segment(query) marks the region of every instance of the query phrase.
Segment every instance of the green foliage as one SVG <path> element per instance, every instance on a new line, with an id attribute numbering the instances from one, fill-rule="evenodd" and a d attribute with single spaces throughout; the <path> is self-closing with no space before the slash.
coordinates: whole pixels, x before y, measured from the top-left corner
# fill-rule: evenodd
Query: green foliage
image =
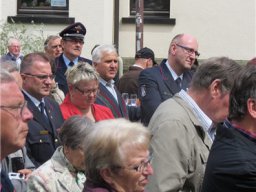
<path id="1" fill-rule="evenodd" d="M 7 50 L 7 43 L 9 38 L 14 37 L 20 40 L 21 44 L 22 50 L 21 52 L 25 55 L 29 53 L 39 51 L 43 51 L 44 35 L 43 28 L 44 30 L 44 26 L 42 23 L 41 25 L 33 24 L 26 25 L 22 24 L 18 24 L 13 21 L 12 23 L 1 23 L 0 26 L 0 55 L 6 54 Z"/>

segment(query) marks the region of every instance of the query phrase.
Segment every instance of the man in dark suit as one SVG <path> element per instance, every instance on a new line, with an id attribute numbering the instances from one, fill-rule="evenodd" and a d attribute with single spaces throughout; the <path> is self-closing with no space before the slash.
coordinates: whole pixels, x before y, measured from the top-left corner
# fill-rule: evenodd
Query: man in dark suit
<path id="1" fill-rule="evenodd" d="M 23 58 L 23 54 L 21 52 L 21 45 L 20 41 L 16 38 L 10 38 L 8 41 L 7 49 L 8 47 L 8 53 L 2 56 L 1 59 L 3 61 L 9 60 L 14 61 L 16 62 L 18 69 L 20 66 L 21 62 Z"/>
<path id="2" fill-rule="evenodd" d="M 55 80 L 58 84 L 59 88 L 63 91 L 65 95 L 68 91 L 68 87 L 65 75 L 66 71 L 69 67 L 71 67 L 81 61 L 86 62 L 90 64 L 92 63 L 91 60 L 81 57 L 80 57 L 82 50 L 84 42 L 84 37 L 86 33 L 86 29 L 82 23 L 77 22 L 67 27 L 58 34 L 62 37 L 61 44 L 63 48 L 63 54 L 56 58 L 55 60 L 56 76 Z"/>
<path id="3" fill-rule="evenodd" d="M 138 81 L 139 75 L 142 70 L 148 68 L 152 67 L 152 66 L 157 64 L 155 60 L 155 56 L 153 51 L 150 49 L 146 47 L 143 48 L 136 52 L 135 57 L 135 64 L 129 67 L 129 71 L 127 72 L 119 79 L 117 87 L 120 92 L 121 93 L 136 94 L 138 94 L 138 87 L 139 89 Z"/>
<path id="4" fill-rule="evenodd" d="M 252 65 L 253 66 L 247 66 L 237 74 L 237 79 L 236 79 L 230 94 L 229 109 L 229 118 L 222 124 L 217 127 L 217 133 L 208 158 L 202 190 L 202 192 L 235 192 L 233 191 L 242 192 L 256 192 L 256 94 L 255 96 L 256 88 L 255 89 L 256 81 L 256 67 Z"/>
<path id="5" fill-rule="evenodd" d="M 160 103 L 171 97 L 182 89 L 186 91 L 192 78 L 192 74 L 190 70 L 195 60 L 199 56 L 198 49 L 198 44 L 196 39 L 192 36 L 188 34 L 179 34 L 174 37 L 170 44 L 168 55 L 168 59 L 164 59 L 159 66 L 143 70 L 140 74 L 139 79 L 139 96 L 141 103 L 141 120 L 144 125 L 148 125 L 149 122 L 153 114 Z"/>
<path id="6" fill-rule="evenodd" d="M 110 108 L 114 116 L 114 117 L 118 118 L 119 117 L 123 117 L 128 118 L 128 116 L 126 106 L 124 101 L 121 96 L 121 95 L 117 89 L 114 84 L 114 80 L 113 80 L 117 73 L 118 69 L 118 55 L 116 50 L 114 46 L 112 45 L 101 45 L 97 47 L 93 50 L 92 56 L 93 64 L 97 72 L 99 73 L 100 77 L 100 84 L 99 86 L 100 92 L 97 96 L 96 101 L 97 104 L 103 105 Z"/>
<path id="7" fill-rule="evenodd" d="M 1 161 L 10 154 L 22 148 L 25 144 L 28 128 L 27 122 L 33 118 L 32 113 L 28 110 L 27 105 L 24 99 L 24 97 L 18 85 L 13 77 L 5 70 L 1 69 L 0 72 L 0 116 L 0 122 L 1 132 L 0 136 L 1 146 L 1 150 L 0 159 Z M 14 191 L 14 188 L 6 172 L 1 168 L 0 191 Z"/>
<path id="8" fill-rule="evenodd" d="M 58 131 L 64 121 L 59 106 L 55 101 L 48 97 L 47 97 L 50 93 L 51 87 L 53 82 L 54 76 L 52 73 L 50 62 L 47 56 L 43 53 L 32 53 L 25 56 L 22 62 L 20 71 L 22 76 L 23 82 L 23 92 L 26 99 L 28 103 L 28 107 L 33 114 L 33 119 L 28 123 L 29 127 L 29 131 L 26 144 L 28 155 L 35 165 L 38 166 L 42 164 L 48 160 L 52 155 L 59 144 Z"/>

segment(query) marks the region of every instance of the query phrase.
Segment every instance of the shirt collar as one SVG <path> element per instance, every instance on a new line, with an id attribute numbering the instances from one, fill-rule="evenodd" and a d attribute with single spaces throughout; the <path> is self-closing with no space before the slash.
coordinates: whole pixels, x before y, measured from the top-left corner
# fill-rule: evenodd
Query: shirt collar
<path id="1" fill-rule="evenodd" d="M 23 89 L 23 91 L 30 99 L 35 105 L 35 106 L 39 107 L 40 102 L 41 102 L 45 103 L 44 98 L 40 101 L 31 95 L 26 91 Z"/>
<path id="2" fill-rule="evenodd" d="M 103 79 L 104 78 L 99 77 L 99 82 L 103 84 L 105 86 L 107 86 L 107 83 L 109 85 L 110 83 L 113 87 L 115 82 L 116 81 L 112 80 L 108 82 Z"/>
<path id="3" fill-rule="evenodd" d="M 69 66 L 70 61 L 71 62 L 65 55 L 66 54 L 61 55 L 63 56 L 63 59 L 68 69 Z M 77 64 L 78 62 L 78 57 L 73 60 L 74 64 Z"/>
<path id="4" fill-rule="evenodd" d="M 182 81 L 183 78 L 183 74 L 180 75 L 180 76 L 178 76 L 174 70 L 173 70 L 168 62 L 168 60 L 166 60 L 166 63 L 165 63 L 171 74 L 174 80 L 175 80 L 179 77 L 181 78 Z"/>
<path id="5" fill-rule="evenodd" d="M 188 95 L 184 90 L 181 90 L 178 94 L 192 109 L 192 110 L 199 121 L 204 130 L 208 133 L 210 128 L 211 128 L 212 124 L 212 120 L 204 113 L 193 99 L 193 98 Z"/>

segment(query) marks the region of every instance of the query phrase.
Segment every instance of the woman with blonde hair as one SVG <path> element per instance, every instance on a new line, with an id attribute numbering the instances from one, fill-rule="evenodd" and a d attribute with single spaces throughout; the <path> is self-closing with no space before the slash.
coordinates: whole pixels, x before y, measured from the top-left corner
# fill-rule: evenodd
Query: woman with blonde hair
<path id="1" fill-rule="evenodd" d="M 70 117 L 74 115 L 82 115 L 87 117 L 95 122 L 106 119 L 110 119 L 114 118 L 114 117 L 110 109 L 104 106 L 99 105 L 94 103 L 96 99 L 97 95 L 99 91 L 99 75 L 92 66 L 84 62 L 81 62 L 69 69 L 66 73 L 66 77 L 69 91 L 65 98 L 63 102 L 60 106 L 64 119 L 68 119 Z"/>

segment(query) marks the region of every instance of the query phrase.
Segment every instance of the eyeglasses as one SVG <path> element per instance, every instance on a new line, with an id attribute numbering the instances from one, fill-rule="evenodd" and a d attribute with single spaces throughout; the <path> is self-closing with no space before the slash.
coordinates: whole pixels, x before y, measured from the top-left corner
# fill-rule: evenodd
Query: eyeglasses
<path id="1" fill-rule="evenodd" d="M 1 109 L 6 111 L 7 112 L 16 119 L 20 118 L 18 117 L 23 117 L 23 116 L 25 112 L 25 108 L 27 108 L 27 101 L 23 101 L 25 102 L 21 105 L 19 106 L 0 106 Z M 17 111 L 14 113 L 10 112 L 12 111 Z"/>
<path id="2" fill-rule="evenodd" d="M 146 171 L 148 167 L 149 164 L 151 164 L 152 158 L 154 156 L 150 155 L 149 156 L 146 161 L 144 161 L 137 165 L 130 167 L 115 166 L 112 168 L 122 169 L 126 169 L 142 173 Z"/>
<path id="3" fill-rule="evenodd" d="M 46 75 L 38 75 L 40 74 L 37 75 L 35 74 L 23 73 L 23 75 L 34 77 L 35 77 L 43 81 L 48 79 L 49 77 L 52 81 L 55 77 L 56 76 L 52 74 Z"/>
<path id="4" fill-rule="evenodd" d="M 86 90 L 82 90 L 76 86 L 74 88 L 82 94 L 82 95 L 87 96 L 89 96 L 92 92 L 95 96 L 96 95 L 99 93 L 99 89 L 97 88 L 98 89 Z"/>
<path id="5" fill-rule="evenodd" d="M 193 55 L 194 53 L 197 58 L 198 56 L 199 58 L 200 54 L 199 52 L 194 50 L 194 49 L 184 46 L 177 44 L 176 43 L 177 46 L 185 50 L 188 54 Z"/>

